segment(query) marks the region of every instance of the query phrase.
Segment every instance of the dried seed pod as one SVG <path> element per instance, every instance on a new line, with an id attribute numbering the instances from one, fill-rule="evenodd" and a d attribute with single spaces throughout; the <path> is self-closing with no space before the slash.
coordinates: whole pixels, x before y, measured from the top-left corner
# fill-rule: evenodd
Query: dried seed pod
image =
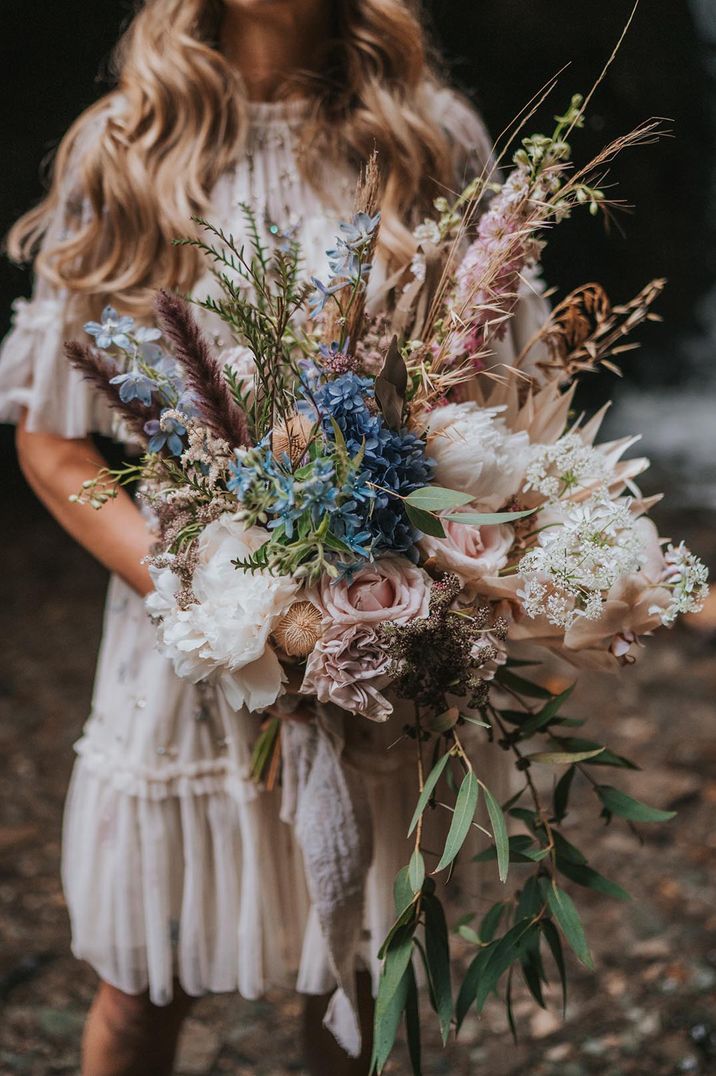
<path id="1" fill-rule="evenodd" d="M 309 416 L 296 413 L 283 422 L 274 427 L 271 440 L 272 450 L 275 456 L 280 457 L 284 455 L 288 456 L 292 467 L 296 467 L 301 461 L 306 452 L 312 431 L 315 424 Z"/>
<path id="2" fill-rule="evenodd" d="M 322 633 L 322 615 L 320 610 L 309 601 L 300 601 L 293 604 L 279 621 L 274 629 L 273 635 L 276 641 L 287 655 L 297 657 L 305 657 L 310 654 Z"/>

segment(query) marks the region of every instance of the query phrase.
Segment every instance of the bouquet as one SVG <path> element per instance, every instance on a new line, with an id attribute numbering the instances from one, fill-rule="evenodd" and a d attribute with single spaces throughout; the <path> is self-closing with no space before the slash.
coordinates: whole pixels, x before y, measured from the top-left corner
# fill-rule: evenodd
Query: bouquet
<path id="1" fill-rule="evenodd" d="M 243 207 L 251 240 L 245 247 L 204 219 L 195 243 L 210 260 L 220 291 L 195 303 L 230 328 L 236 345 L 219 358 L 208 344 L 186 299 L 162 292 L 156 301 L 157 326 L 140 327 L 108 306 L 99 322 L 85 326 L 95 344 L 70 343 L 68 354 L 120 412 L 128 435 L 145 445 L 142 460 L 89 482 L 76 499 L 100 508 L 121 483 L 136 481 L 157 528 L 148 610 L 179 677 L 216 686 L 231 707 L 255 711 L 312 699 L 320 727 L 336 707 L 356 720 L 384 721 L 398 709 L 401 740 L 415 745 L 416 807 L 409 831 L 415 850 L 395 881 L 395 922 L 381 948 L 383 965 L 376 1005 L 373 1067 L 382 1072 L 404 1014 L 413 1071 L 421 1071 L 415 963 L 421 960 L 444 1041 L 506 979 L 508 1009 L 515 968 L 540 1006 L 549 952 L 565 987 L 563 942 L 589 967 L 591 957 L 570 888 L 583 886 L 621 900 L 625 890 L 597 872 L 561 832 L 574 780 L 589 781 L 604 820 L 662 821 L 671 814 L 641 803 L 596 775 L 633 764 L 578 732 L 578 722 L 563 713 L 572 688 L 555 695 L 526 673 L 525 644 L 549 649 L 576 666 L 630 664 L 648 634 L 703 604 L 707 571 L 691 551 L 660 539 L 635 481 L 648 461 L 624 456 L 636 438 L 597 443 L 603 411 L 589 418 L 572 410 L 578 375 L 614 366 L 627 334 L 649 318 L 664 281 L 653 281 L 628 303 L 613 306 L 601 286 L 589 283 L 563 299 L 510 367 L 496 367 L 492 352 L 516 313 L 520 289 L 538 263 L 548 230 L 582 205 L 595 214 L 612 207 L 601 185 L 604 167 L 622 147 L 652 140 L 658 127 L 651 122 L 612 144 L 584 169 L 573 166 L 568 136 L 583 123 L 583 99 L 575 97 L 550 136 L 524 138 L 503 181 L 488 169 L 416 228 L 413 262 L 369 290 L 380 225 L 378 159 L 369 161 L 358 185 L 355 210 L 328 253 L 330 277 L 303 280 L 300 250 L 287 234 L 265 242 L 249 207 Z M 453 984 L 449 934 L 434 876 L 448 877 L 476 829 L 488 834 L 489 846 L 476 858 L 495 861 L 503 883 L 511 866 L 524 873 L 515 895 L 460 923 L 458 932 L 475 953 L 460 984 Z M 317 869 L 313 889 L 340 989 L 328 1021 L 352 1054 L 361 1048 L 351 1003 L 352 954 L 361 905 L 323 893 Z M 513 797 L 500 804 L 486 784 L 470 742 L 476 735 L 497 741 L 514 759 L 519 778 Z M 264 721 L 252 763 L 256 779 L 275 784 L 298 744 L 275 717 Z M 358 885 L 370 859 L 365 840 L 344 835 L 352 862 L 338 865 Z M 428 852 L 422 839 L 426 816 L 447 811 L 443 847 Z M 317 813 L 313 814 L 327 857 L 346 856 Z M 561 773 L 547 798 L 533 772 L 544 766 Z M 353 910 L 349 934 L 337 932 L 337 908 Z M 355 809 L 361 793 L 341 791 Z"/>

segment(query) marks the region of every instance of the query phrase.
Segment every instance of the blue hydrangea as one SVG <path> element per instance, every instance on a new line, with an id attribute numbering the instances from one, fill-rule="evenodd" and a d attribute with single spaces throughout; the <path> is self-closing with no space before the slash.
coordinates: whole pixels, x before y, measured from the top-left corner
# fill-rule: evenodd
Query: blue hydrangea
<path id="1" fill-rule="evenodd" d="M 433 476 L 434 462 L 425 456 L 425 445 L 417 436 L 407 430 L 395 431 L 387 428 L 372 402 L 374 396 L 373 381 L 350 372 L 312 388 L 312 398 L 322 417 L 323 430 L 328 438 L 334 437 L 331 419 L 337 422 L 352 456 L 364 449 L 360 480 L 363 484 L 370 483 L 374 494 L 371 500 L 358 505 L 352 525 L 371 534 L 373 554 L 391 550 L 415 556 L 416 532 L 408 520 L 401 499 L 390 494 L 398 494 L 402 497 L 430 482 Z"/>

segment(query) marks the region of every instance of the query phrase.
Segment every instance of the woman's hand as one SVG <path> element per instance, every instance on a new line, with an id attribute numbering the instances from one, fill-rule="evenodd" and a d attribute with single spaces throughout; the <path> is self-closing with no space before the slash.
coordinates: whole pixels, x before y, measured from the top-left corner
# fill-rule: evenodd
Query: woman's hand
<path id="1" fill-rule="evenodd" d="M 16 440 L 19 463 L 24 475 L 32 489 L 63 528 L 108 569 L 118 574 L 143 597 L 154 588 L 147 566 L 142 562 L 150 550 L 152 540 L 144 518 L 127 493 L 122 490 L 100 510 L 69 502 L 69 497 L 79 492 L 84 481 L 94 478 L 99 470 L 106 464 L 90 439 L 67 439 L 53 435 L 27 431 L 24 419 L 18 424 Z"/>

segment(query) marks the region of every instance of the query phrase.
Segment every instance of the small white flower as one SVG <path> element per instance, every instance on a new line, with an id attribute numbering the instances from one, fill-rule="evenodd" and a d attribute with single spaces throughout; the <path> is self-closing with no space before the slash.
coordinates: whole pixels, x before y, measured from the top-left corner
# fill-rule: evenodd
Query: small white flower
<path id="1" fill-rule="evenodd" d="M 526 468 L 524 491 L 533 490 L 543 495 L 549 502 L 569 498 L 588 489 L 603 486 L 608 476 L 604 457 L 597 449 L 585 444 L 576 433 L 568 433 L 553 444 L 532 446 L 530 464 Z"/>
<path id="2" fill-rule="evenodd" d="M 434 244 L 438 244 L 441 238 L 439 228 L 436 222 L 431 219 L 427 218 L 413 230 L 413 236 L 418 244 L 429 243 Z"/>
<path id="3" fill-rule="evenodd" d="M 528 617 L 545 615 L 550 623 L 569 628 L 578 617 L 596 621 L 602 613 L 604 596 L 618 580 L 639 570 L 645 559 L 643 542 L 628 500 L 611 500 L 603 496 L 597 496 L 579 505 L 569 508 L 565 505 L 562 513 L 548 517 L 552 520 L 542 529 L 536 546 L 525 554 L 518 566 L 518 571 L 524 582 L 518 594 Z"/>
<path id="4" fill-rule="evenodd" d="M 665 566 L 661 584 L 672 591 L 672 601 L 665 610 L 655 609 L 660 614 L 663 625 L 672 625 L 679 614 L 689 612 L 697 612 L 702 609 L 708 593 L 708 570 L 701 560 L 690 552 L 682 540 L 678 547 L 669 544 L 664 556 Z"/>

